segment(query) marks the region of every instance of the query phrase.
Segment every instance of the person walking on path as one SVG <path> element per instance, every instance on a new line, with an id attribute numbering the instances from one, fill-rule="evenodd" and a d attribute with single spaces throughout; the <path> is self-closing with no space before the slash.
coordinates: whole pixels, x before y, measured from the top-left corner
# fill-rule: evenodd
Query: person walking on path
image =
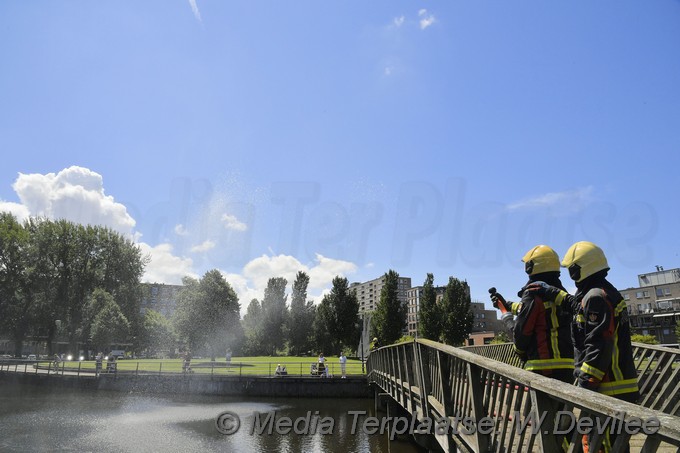
<path id="1" fill-rule="evenodd" d="M 318 372 L 321 377 L 327 377 L 327 371 L 325 363 L 325 358 L 323 354 L 324 353 L 321 353 L 318 358 Z"/>
<path id="2" fill-rule="evenodd" d="M 341 352 L 339 357 L 339 361 L 341 370 L 341 378 L 346 378 L 346 365 L 347 359 L 345 355 Z"/>
<path id="3" fill-rule="evenodd" d="M 101 373 L 102 369 L 103 360 L 103 356 L 102 352 L 99 352 L 95 358 L 96 370 L 96 375 L 98 375 Z"/>

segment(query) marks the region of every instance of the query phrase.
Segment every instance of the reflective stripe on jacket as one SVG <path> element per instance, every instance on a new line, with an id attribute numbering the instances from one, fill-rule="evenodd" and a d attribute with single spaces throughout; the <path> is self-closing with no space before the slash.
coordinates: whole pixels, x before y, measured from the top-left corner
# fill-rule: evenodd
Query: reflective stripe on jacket
<path id="1" fill-rule="evenodd" d="M 517 311 L 517 318 L 513 330 L 514 344 L 516 353 L 526 360 L 524 369 L 549 375 L 551 370 L 573 370 L 574 364 L 574 352 L 570 332 L 570 325 L 571 317 L 569 311 L 563 309 L 562 304 L 565 293 L 561 293 L 555 300 L 544 301 L 525 292 L 522 296 L 522 300 L 518 307 L 513 306 L 513 312 Z"/>
<path id="2" fill-rule="evenodd" d="M 634 366 L 628 315 L 625 302 L 620 294 L 611 285 L 607 284 L 602 287 L 589 288 L 583 297 L 576 296 L 574 307 L 577 310 L 572 328 L 572 333 L 576 350 L 576 373 L 579 385 L 610 396 L 625 395 L 636 398 L 639 393 L 637 381 L 637 373 Z"/>

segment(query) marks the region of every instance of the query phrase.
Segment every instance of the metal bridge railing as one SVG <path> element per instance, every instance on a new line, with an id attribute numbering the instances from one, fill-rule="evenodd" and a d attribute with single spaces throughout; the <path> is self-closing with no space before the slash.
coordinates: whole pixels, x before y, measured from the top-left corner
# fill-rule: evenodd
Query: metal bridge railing
<path id="1" fill-rule="evenodd" d="M 645 407 L 674 415 L 680 416 L 680 349 L 637 343 L 633 343 L 633 351 L 636 369 L 638 373 L 638 380 L 641 396 L 639 404 Z M 522 363 L 514 352 L 512 343 L 503 343 L 490 345 L 470 346 L 462 348 L 470 352 L 517 367 L 522 367 Z"/>
<path id="2" fill-rule="evenodd" d="M 461 348 L 455 348 L 427 340 L 416 341 L 381 348 L 370 353 L 367 364 L 369 380 L 377 385 L 417 419 L 448 420 L 451 430 L 432 433 L 445 451 L 494 452 L 512 452 L 535 451 L 558 452 L 567 444 L 569 452 L 582 452 L 581 437 L 588 422 L 617 423 L 619 433 L 610 451 L 623 451 L 626 444 L 630 443 L 632 451 L 678 451 L 680 444 L 680 418 L 635 404 L 625 402 L 551 379 Z M 627 429 L 637 421 L 648 422 L 658 421 L 658 429 L 636 434 Z M 590 451 L 597 451 L 604 441 L 603 431 L 593 428 Z M 649 369 L 666 368 L 668 357 L 661 358 L 662 351 L 657 351 L 650 361 L 656 358 L 656 366 L 650 365 Z M 643 362 L 646 349 L 637 353 Z"/>

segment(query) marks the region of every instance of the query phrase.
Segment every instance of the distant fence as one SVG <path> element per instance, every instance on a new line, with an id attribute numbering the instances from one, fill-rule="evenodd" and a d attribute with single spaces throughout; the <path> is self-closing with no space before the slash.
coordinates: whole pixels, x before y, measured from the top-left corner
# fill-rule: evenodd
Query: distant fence
<path id="1" fill-rule="evenodd" d="M 55 376 L 72 375 L 87 377 L 92 377 L 101 374 L 120 374 L 141 376 L 148 375 L 172 375 L 187 374 L 205 376 L 239 376 L 284 377 L 289 376 L 300 377 L 339 378 L 343 375 L 340 363 L 327 361 L 322 372 L 318 362 L 282 362 L 262 361 L 230 362 L 192 361 L 189 369 L 185 370 L 181 360 L 153 361 L 120 360 L 116 361 L 114 366 L 109 366 L 105 360 L 99 372 L 94 361 L 67 361 L 55 362 L 40 360 L 35 361 L 31 360 L 9 359 L 0 361 L 0 371 L 29 374 L 43 374 Z M 353 360 L 348 360 L 345 367 L 345 375 L 354 377 L 365 375 L 365 366 L 361 361 Z M 281 368 L 277 371 L 279 364 Z"/>

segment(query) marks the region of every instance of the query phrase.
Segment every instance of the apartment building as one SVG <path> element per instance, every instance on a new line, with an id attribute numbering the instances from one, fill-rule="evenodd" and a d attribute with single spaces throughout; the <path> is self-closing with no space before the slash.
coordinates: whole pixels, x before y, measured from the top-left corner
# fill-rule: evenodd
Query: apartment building
<path id="1" fill-rule="evenodd" d="M 350 285 L 350 289 L 356 293 L 359 304 L 359 314 L 369 313 L 375 310 L 380 299 L 380 294 L 385 282 L 384 275 L 373 280 L 362 283 L 355 282 Z M 405 304 L 407 303 L 407 290 L 411 288 L 411 277 L 398 277 L 397 298 Z"/>
<path id="2" fill-rule="evenodd" d="M 675 333 L 675 327 L 680 319 L 680 269 L 663 270 L 659 265 L 657 271 L 638 275 L 638 287 L 630 288 L 620 291 L 627 305 L 632 333 L 646 335 L 654 335 L 661 344 L 678 344 L 678 339 Z"/>
<path id="3" fill-rule="evenodd" d="M 176 310 L 179 291 L 184 287 L 181 285 L 173 285 L 154 283 L 142 283 L 142 298 L 140 306 L 140 311 L 143 315 L 147 309 L 153 310 L 163 315 L 167 318 L 171 318 Z"/>
<path id="4" fill-rule="evenodd" d="M 471 335 L 471 338 L 485 338 L 487 343 L 494 337 L 500 326 L 496 310 L 487 310 L 483 302 L 475 301 L 470 303 L 473 314 L 473 321 L 472 334 L 487 333 L 489 335 Z M 408 310 L 407 317 L 407 326 L 408 334 L 417 338 L 418 322 L 418 316 L 420 305 L 420 300 L 423 294 L 423 286 L 411 288 L 407 291 Z M 446 290 L 445 286 L 435 287 L 437 303 L 440 303 Z M 472 344 L 476 344 L 479 342 L 475 340 Z"/>
<path id="5" fill-rule="evenodd" d="M 407 301 L 408 305 L 407 318 L 407 334 L 417 338 L 418 324 L 418 314 L 420 306 L 420 301 L 423 295 L 424 286 L 417 286 L 407 290 Z M 444 286 L 434 287 L 436 294 L 436 300 L 438 304 L 443 297 L 446 287 Z"/>

